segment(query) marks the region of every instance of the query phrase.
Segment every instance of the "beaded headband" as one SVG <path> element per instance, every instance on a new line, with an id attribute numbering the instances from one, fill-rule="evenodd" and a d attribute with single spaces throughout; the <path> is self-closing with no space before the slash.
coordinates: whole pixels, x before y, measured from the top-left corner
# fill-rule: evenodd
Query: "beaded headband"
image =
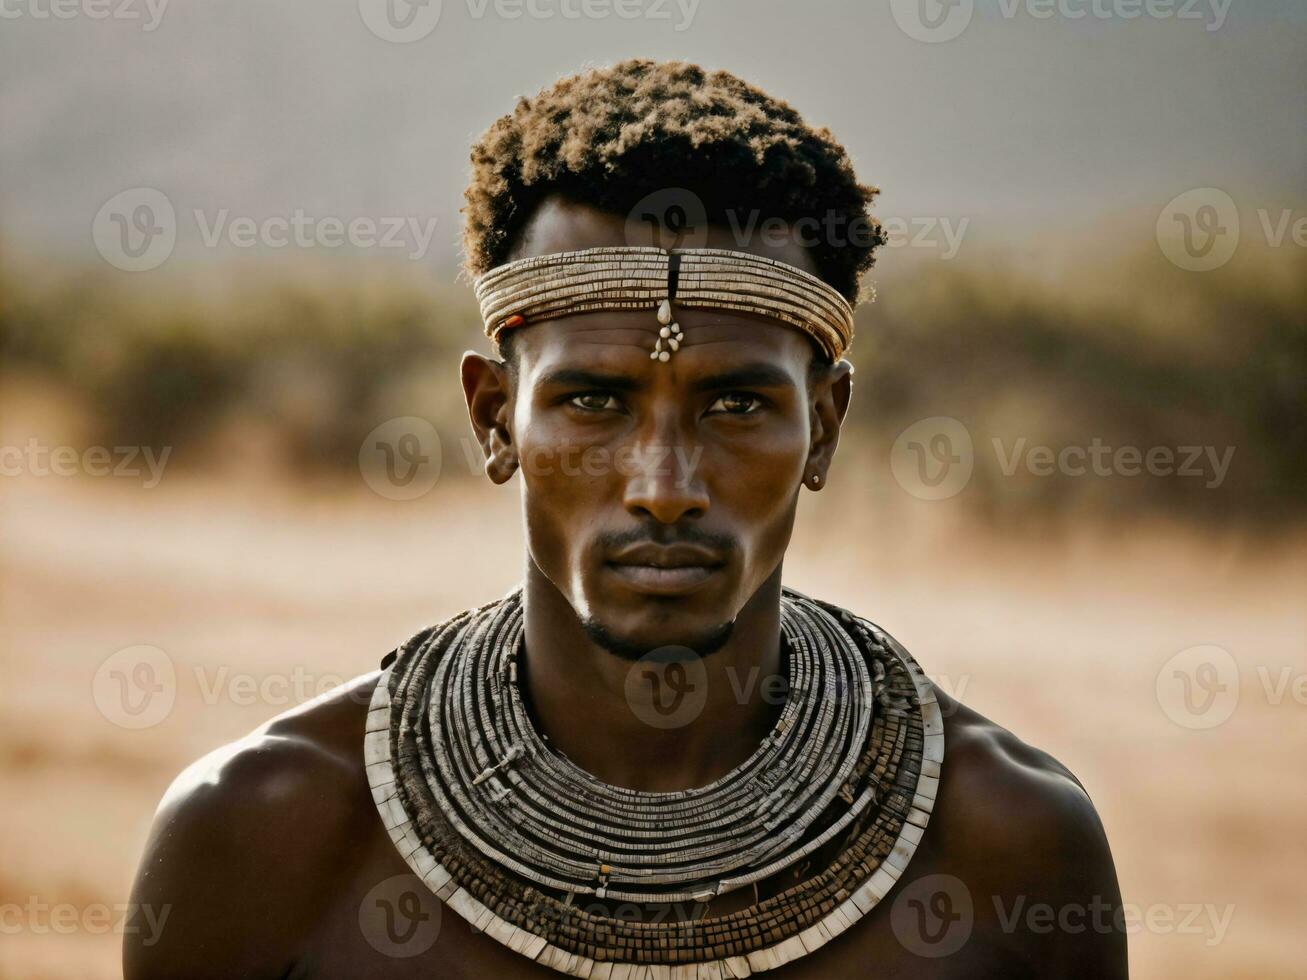
<path id="1" fill-rule="evenodd" d="M 656 309 L 660 331 L 649 358 L 666 363 L 685 337 L 672 316 L 672 302 L 688 308 L 716 309 L 753 314 L 779 320 L 811 335 L 832 361 L 838 360 L 851 344 L 854 326 L 852 307 L 838 291 L 820 279 L 792 265 L 746 252 L 710 248 L 672 249 L 633 246 L 594 248 L 529 257 L 502 265 L 475 279 L 475 289 L 487 336 L 495 339 L 501 331 L 561 316 L 597 311 Z"/>

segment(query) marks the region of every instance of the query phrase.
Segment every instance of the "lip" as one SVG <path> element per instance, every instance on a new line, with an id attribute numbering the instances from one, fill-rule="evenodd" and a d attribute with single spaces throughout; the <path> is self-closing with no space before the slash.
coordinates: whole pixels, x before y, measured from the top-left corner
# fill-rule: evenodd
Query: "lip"
<path id="1" fill-rule="evenodd" d="M 643 543 L 618 551 L 605 565 L 635 591 L 656 595 L 672 595 L 686 593 L 702 585 L 723 567 L 724 561 L 714 552 L 691 544 L 660 545 L 649 543 Z"/>
<path id="2" fill-rule="evenodd" d="M 720 571 L 721 565 L 684 565 L 669 567 L 635 564 L 610 563 L 606 567 L 634 591 L 652 595 L 675 595 L 684 594 L 694 590 Z"/>

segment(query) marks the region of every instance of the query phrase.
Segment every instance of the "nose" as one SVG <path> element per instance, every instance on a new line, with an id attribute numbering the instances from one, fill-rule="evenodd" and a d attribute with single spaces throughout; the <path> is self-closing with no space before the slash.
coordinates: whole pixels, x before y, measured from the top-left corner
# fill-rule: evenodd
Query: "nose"
<path id="1" fill-rule="evenodd" d="M 643 520 L 651 517 L 662 524 L 674 524 L 684 519 L 696 519 L 705 515 L 709 507 L 709 499 L 699 466 L 701 447 L 663 444 L 659 445 L 646 444 L 638 447 L 634 453 L 635 460 L 626 479 L 624 503 L 628 512 Z"/>

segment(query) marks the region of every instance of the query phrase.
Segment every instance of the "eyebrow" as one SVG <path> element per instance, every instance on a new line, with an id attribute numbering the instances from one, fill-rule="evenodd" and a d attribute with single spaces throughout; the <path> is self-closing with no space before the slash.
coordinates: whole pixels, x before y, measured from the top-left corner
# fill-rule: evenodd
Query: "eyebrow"
<path id="1" fill-rule="evenodd" d="M 543 375 L 538 383 L 543 386 L 579 386 L 626 392 L 638 390 L 642 385 L 636 380 L 627 376 L 610 374 L 575 368 L 561 368 Z"/>
<path id="2" fill-rule="evenodd" d="M 774 364 L 766 362 L 754 362 L 701 378 L 697 379 L 691 383 L 691 388 L 696 391 L 707 391 L 734 388 L 762 387 L 793 387 L 794 383 L 789 373 Z"/>
<path id="3" fill-rule="evenodd" d="M 787 372 L 773 364 L 766 362 L 754 362 L 696 379 L 689 384 L 692 390 L 699 392 L 736 388 L 793 386 L 793 380 Z M 610 374 L 578 368 L 560 368 L 542 376 L 539 383 L 543 386 L 577 386 L 624 392 L 637 391 L 644 387 L 642 382 L 625 375 Z"/>

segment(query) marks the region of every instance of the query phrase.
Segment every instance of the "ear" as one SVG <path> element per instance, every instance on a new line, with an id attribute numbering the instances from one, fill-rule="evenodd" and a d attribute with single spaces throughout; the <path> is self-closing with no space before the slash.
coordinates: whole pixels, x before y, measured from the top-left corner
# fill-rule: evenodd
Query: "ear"
<path id="1" fill-rule="evenodd" d="M 840 429 L 850 404 L 853 365 L 842 359 L 829 367 L 813 387 L 810 417 L 811 421 L 810 448 L 804 474 L 804 482 L 812 490 L 819 490 L 827 484 L 827 473 L 838 443 Z"/>
<path id="2" fill-rule="evenodd" d="M 472 428 L 486 458 L 485 473 L 495 484 L 503 484 L 509 480 L 518 467 L 518 457 L 511 431 L 513 388 L 508 366 L 503 362 L 490 359 L 473 351 L 463 354 L 460 366 L 460 376 Z"/>

